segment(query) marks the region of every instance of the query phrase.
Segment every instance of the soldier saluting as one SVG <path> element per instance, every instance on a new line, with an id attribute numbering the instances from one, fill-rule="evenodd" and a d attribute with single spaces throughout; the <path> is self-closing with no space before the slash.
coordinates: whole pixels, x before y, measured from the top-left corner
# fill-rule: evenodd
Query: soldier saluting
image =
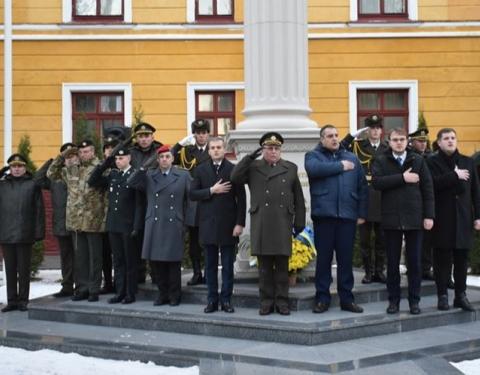
<path id="1" fill-rule="evenodd" d="M 384 274 L 385 254 L 384 234 L 381 225 L 381 192 L 374 189 L 371 183 L 372 178 L 371 165 L 374 157 L 381 154 L 389 148 L 381 139 L 383 128 L 383 120 L 379 115 L 373 114 L 365 119 L 365 127 L 352 134 L 348 134 L 341 142 L 344 147 L 355 154 L 360 161 L 367 179 L 369 194 L 367 217 L 365 223 L 359 225 L 360 247 L 365 273 L 362 283 L 367 284 L 374 282 L 386 283 L 386 278 Z M 372 230 L 375 235 L 375 242 L 372 250 L 371 238 Z M 356 139 L 365 132 L 367 135 L 366 139 Z"/>
<path id="2" fill-rule="evenodd" d="M 204 119 L 198 119 L 191 123 L 192 134 L 179 141 L 172 149 L 172 153 L 174 157 L 174 164 L 179 166 L 187 170 L 192 174 L 196 167 L 210 159 L 207 146 L 210 130 L 210 123 Z M 199 220 L 197 210 L 197 202 L 190 201 L 186 221 L 189 231 L 189 235 L 190 239 L 189 244 L 189 253 L 193 269 L 193 275 L 190 281 L 187 282 L 188 285 L 195 285 L 204 283 L 201 269 L 202 249 L 199 239 Z"/>

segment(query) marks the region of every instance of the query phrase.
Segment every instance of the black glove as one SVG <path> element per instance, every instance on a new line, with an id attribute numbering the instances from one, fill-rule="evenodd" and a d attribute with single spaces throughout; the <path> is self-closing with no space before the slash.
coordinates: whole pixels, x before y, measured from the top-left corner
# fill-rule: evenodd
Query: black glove
<path id="1" fill-rule="evenodd" d="M 157 155 L 155 152 L 155 154 L 151 156 L 143 163 L 142 168 L 146 170 L 147 169 L 155 167 L 155 164 L 157 160 Z"/>
<path id="2" fill-rule="evenodd" d="M 305 227 L 303 226 L 294 226 L 293 233 L 294 233 L 294 237 L 296 237 L 303 231 Z"/>
<path id="3" fill-rule="evenodd" d="M 0 170 L 0 178 L 3 177 L 10 168 L 10 166 L 8 165 L 4 167 Z"/>
<path id="4" fill-rule="evenodd" d="M 260 147 L 258 148 L 248 155 L 252 160 L 254 160 L 259 157 L 262 152 L 263 148 L 264 147 Z"/>
<path id="5" fill-rule="evenodd" d="M 113 152 L 111 156 L 108 156 L 102 163 L 102 169 L 106 170 L 106 169 L 110 168 L 114 168 L 115 166 L 115 156 L 112 156 L 114 155 Z"/>

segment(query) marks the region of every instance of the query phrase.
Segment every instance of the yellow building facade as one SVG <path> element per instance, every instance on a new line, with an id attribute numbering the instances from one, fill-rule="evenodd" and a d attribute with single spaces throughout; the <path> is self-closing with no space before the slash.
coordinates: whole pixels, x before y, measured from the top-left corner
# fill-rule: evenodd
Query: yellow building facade
<path id="1" fill-rule="evenodd" d="M 243 66 L 243 0 L 103 0 L 113 17 L 102 14 L 105 9 L 90 8 L 101 2 L 84 0 L 14 0 L 12 10 L 12 131 L 6 135 L 3 129 L 3 79 L 2 75 L 0 143 L 2 163 L 5 137 L 11 137 L 13 153 L 24 133 L 31 137 L 34 161 L 38 163 L 56 155 L 61 144 L 72 139 L 75 114 L 85 95 L 119 96 L 122 103 L 108 107 L 120 113 L 124 125 L 131 126 L 135 112 L 143 111 L 143 120 L 157 127 L 156 138 L 164 143 L 173 144 L 188 133 L 190 123 L 214 100 L 218 100 L 212 116 L 231 119 L 230 126 L 241 121 L 244 103 Z M 379 110 L 391 115 L 392 125 L 402 124 L 410 131 L 416 130 L 418 115 L 422 111 L 432 134 L 442 127 L 457 128 L 462 152 L 470 154 L 480 148 L 480 0 L 373 0 L 374 6 L 361 0 L 308 0 L 309 41 L 309 86 L 311 117 L 319 126 L 329 123 L 337 125 L 343 134 L 356 128 L 366 112 Z M 231 102 L 222 108 L 223 93 L 229 94 Z M 4 3 L 0 0 L 0 18 L 4 19 Z"/>

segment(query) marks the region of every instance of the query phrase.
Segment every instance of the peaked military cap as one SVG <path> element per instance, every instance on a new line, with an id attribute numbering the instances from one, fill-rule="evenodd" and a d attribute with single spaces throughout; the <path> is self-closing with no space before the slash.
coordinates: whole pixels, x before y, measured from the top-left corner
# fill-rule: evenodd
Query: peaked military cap
<path id="1" fill-rule="evenodd" d="M 70 142 L 66 142 L 68 143 L 64 143 L 60 148 L 60 152 L 62 152 L 68 149 L 74 148 L 78 147 L 76 145 Z"/>
<path id="2" fill-rule="evenodd" d="M 268 132 L 264 134 L 261 136 L 259 143 L 262 146 L 280 146 L 284 143 L 284 139 L 283 138 L 279 133 L 275 132 Z"/>
<path id="3" fill-rule="evenodd" d="M 383 119 L 377 114 L 372 114 L 365 119 L 365 126 L 372 128 L 383 128 Z"/>
<path id="4" fill-rule="evenodd" d="M 171 150 L 171 149 L 170 145 L 163 145 L 157 149 L 157 154 L 161 154 L 166 152 L 170 152 Z"/>
<path id="5" fill-rule="evenodd" d="M 88 139 L 84 139 L 86 140 L 81 141 L 78 146 L 78 148 L 84 148 L 90 146 L 94 146 L 94 145 L 92 141 Z"/>
<path id="6" fill-rule="evenodd" d="M 107 129 L 104 134 L 105 139 L 109 138 L 116 139 L 122 141 L 126 139 L 126 127 L 120 126 L 114 126 Z"/>
<path id="7" fill-rule="evenodd" d="M 410 140 L 414 140 L 427 141 L 429 132 L 428 129 L 424 128 L 420 128 L 422 129 L 417 129 L 416 131 L 409 134 L 409 136 Z"/>
<path id="8" fill-rule="evenodd" d="M 191 125 L 191 129 L 192 133 L 195 133 L 196 131 L 200 131 L 204 130 L 210 133 L 210 124 L 208 120 L 202 119 L 198 119 L 194 121 L 193 121 Z"/>
<path id="9" fill-rule="evenodd" d="M 123 147 L 121 148 L 116 152 L 115 156 L 121 156 L 130 155 L 130 151 L 128 147 Z"/>
<path id="10" fill-rule="evenodd" d="M 137 124 L 134 129 L 135 134 L 153 134 L 156 130 L 153 126 L 147 123 L 143 122 L 138 124 Z"/>
<path id="11" fill-rule="evenodd" d="M 11 166 L 16 165 L 20 165 L 25 166 L 27 163 L 27 161 L 21 154 L 15 153 L 8 158 L 7 163 L 7 164 Z"/>

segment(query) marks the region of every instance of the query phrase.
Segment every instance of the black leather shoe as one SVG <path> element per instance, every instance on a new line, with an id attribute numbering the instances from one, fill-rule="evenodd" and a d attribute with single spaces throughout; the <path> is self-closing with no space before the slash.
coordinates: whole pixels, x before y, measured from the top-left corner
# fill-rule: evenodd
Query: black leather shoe
<path id="1" fill-rule="evenodd" d="M 209 302 L 205 308 L 204 309 L 204 313 L 212 313 L 218 311 L 218 303 Z"/>
<path id="2" fill-rule="evenodd" d="M 430 270 L 428 270 L 423 272 L 422 277 L 423 280 L 434 281 L 434 275 L 432 271 Z"/>
<path id="3" fill-rule="evenodd" d="M 79 301 L 86 300 L 90 297 L 88 297 L 88 293 L 77 293 L 79 294 L 74 294 L 72 298 L 70 299 L 73 301 Z"/>
<path id="4" fill-rule="evenodd" d="M 91 294 L 93 295 L 89 295 L 88 300 L 88 302 L 98 302 L 99 300 L 99 296 L 96 294 Z"/>
<path id="5" fill-rule="evenodd" d="M 288 306 L 286 305 L 282 305 L 278 306 L 277 304 L 276 308 L 276 312 L 280 314 L 281 315 L 290 315 L 290 310 Z"/>
<path id="6" fill-rule="evenodd" d="M 453 304 L 454 307 L 456 308 L 460 308 L 465 311 L 474 312 L 475 310 L 467 298 L 465 294 L 460 295 L 462 296 L 455 297 Z"/>
<path id="7" fill-rule="evenodd" d="M 448 295 L 441 295 L 439 296 L 438 297 L 438 301 L 437 306 L 438 310 L 444 311 L 449 310 L 448 297 Z"/>
<path id="8" fill-rule="evenodd" d="M 228 302 L 221 304 L 221 310 L 227 313 L 234 313 L 235 310 L 234 309 L 232 305 Z"/>
<path id="9" fill-rule="evenodd" d="M 26 304 L 19 304 L 18 306 L 18 310 L 23 312 L 28 311 L 28 308 Z"/>
<path id="10" fill-rule="evenodd" d="M 365 273 L 365 274 L 362 280 L 361 279 L 362 284 L 370 284 L 372 281 L 372 277 L 371 273 Z"/>
<path id="11" fill-rule="evenodd" d="M 386 310 L 387 314 L 395 314 L 399 312 L 399 303 L 391 302 L 390 302 Z"/>
<path id="12" fill-rule="evenodd" d="M 107 302 L 110 304 L 114 304 L 121 303 L 124 298 L 125 297 L 121 296 L 115 295 L 114 297 L 110 298 Z"/>
<path id="13" fill-rule="evenodd" d="M 135 302 L 136 301 L 135 297 L 134 297 L 129 296 L 125 297 L 121 303 L 124 304 L 130 304 Z"/>
<path id="14" fill-rule="evenodd" d="M 171 299 L 169 303 L 170 306 L 178 306 L 180 303 L 180 299 Z"/>
<path id="15" fill-rule="evenodd" d="M 169 303 L 169 300 L 168 299 L 160 298 L 160 297 L 156 299 L 153 304 L 155 306 L 160 306 L 165 305 Z"/>
<path id="16" fill-rule="evenodd" d="M 450 278 L 448 282 L 447 283 L 447 288 L 453 290 L 455 289 L 455 285 L 454 281 Z"/>
<path id="17" fill-rule="evenodd" d="M 108 286 L 104 286 L 100 289 L 99 294 L 102 295 L 114 293 L 114 289 L 113 286 L 107 285 Z"/>
<path id="18" fill-rule="evenodd" d="M 259 315 L 268 315 L 272 313 L 273 313 L 274 309 L 273 305 L 264 305 L 260 307 L 259 311 Z"/>
<path id="19" fill-rule="evenodd" d="M 327 311 L 328 311 L 329 307 L 328 303 L 318 302 L 314 307 L 312 311 L 314 313 L 323 313 Z"/>
<path id="20" fill-rule="evenodd" d="M 204 278 L 203 278 L 201 273 L 195 273 L 192 277 L 187 283 L 187 285 L 192 286 L 197 285 L 204 284 Z"/>
<path id="21" fill-rule="evenodd" d="M 349 303 L 342 303 L 340 304 L 341 310 L 346 311 L 348 311 L 354 313 L 363 313 L 363 308 L 355 303 L 353 302 Z"/>
<path id="22" fill-rule="evenodd" d="M 372 282 L 382 283 L 385 284 L 386 282 L 386 278 L 385 274 L 381 271 L 376 273 L 375 273 L 372 278 Z"/>
<path id="23" fill-rule="evenodd" d="M 8 304 L 0 310 L 2 311 L 0 312 L 5 313 L 11 311 L 17 310 L 18 308 L 18 306 L 13 304 Z"/>
<path id="24" fill-rule="evenodd" d="M 58 292 L 53 294 L 54 297 L 57 298 L 70 297 L 74 294 L 72 293 L 74 292 L 62 289 Z"/>
<path id="25" fill-rule="evenodd" d="M 417 315 L 421 313 L 421 309 L 419 308 L 419 304 L 415 302 L 411 303 L 410 303 L 409 307 L 410 311 L 410 314 L 415 315 Z"/>

